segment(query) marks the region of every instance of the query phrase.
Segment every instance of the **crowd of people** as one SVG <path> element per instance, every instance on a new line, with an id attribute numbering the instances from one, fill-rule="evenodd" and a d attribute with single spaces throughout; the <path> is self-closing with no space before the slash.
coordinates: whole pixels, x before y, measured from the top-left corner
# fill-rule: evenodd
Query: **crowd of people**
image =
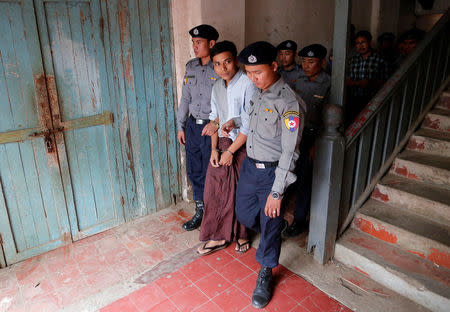
<path id="1" fill-rule="evenodd" d="M 360 31 L 351 36 L 352 49 L 350 50 L 348 77 L 346 81 L 347 93 L 345 112 L 345 123 L 347 127 L 363 109 L 387 80 L 395 71 L 406 58 L 412 52 L 424 35 L 424 31 L 414 28 L 407 31 L 400 36 L 395 45 L 395 35 L 392 33 L 383 33 L 377 38 L 378 46 L 377 51 L 372 48 L 372 36 L 370 32 L 366 31 Z"/>
<path id="2" fill-rule="evenodd" d="M 327 49 L 319 44 L 308 45 L 298 51 L 296 42 L 289 40 L 283 41 L 276 47 L 264 40 L 247 45 L 239 54 L 234 42 L 218 40 L 219 34 L 214 27 L 204 24 L 193 28 L 189 32 L 196 57 L 187 63 L 183 82 L 181 99 L 177 115 L 177 136 L 179 143 L 185 146 L 188 178 L 192 184 L 196 209 L 193 218 L 182 225 L 187 232 L 200 227 L 200 247 L 196 250 L 199 255 L 207 255 L 227 247 L 231 242 L 236 242 L 235 252 L 244 254 L 251 246 L 249 231 L 260 233 L 260 240 L 255 259 L 261 264 L 252 298 L 252 306 L 263 309 L 269 302 L 272 295 L 272 269 L 278 266 L 282 237 L 295 237 L 307 230 L 311 193 L 314 143 L 322 125 L 322 110 L 329 97 L 331 80 L 327 69 Z M 384 34 L 378 38 L 380 50 L 376 53 L 371 47 L 371 34 L 365 30 L 355 34 L 347 82 L 349 97 L 347 110 L 356 115 L 387 79 L 401 58 L 411 51 L 408 41 L 413 37 L 409 33 L 398 43 L 400 54 L 393 53 L 394 35 Z M 290 225 L 284 218 L 289 195 L 295 196 L 294 219 Z M 300 63 L 296 63 L 296 56 L 300 56 Z"/>

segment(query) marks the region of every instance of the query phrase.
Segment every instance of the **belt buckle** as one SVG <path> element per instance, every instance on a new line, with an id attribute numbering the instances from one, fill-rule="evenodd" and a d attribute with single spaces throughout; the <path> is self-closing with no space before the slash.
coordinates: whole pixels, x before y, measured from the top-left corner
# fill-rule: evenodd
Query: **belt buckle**
<path id="1" fill-rule="evenodd" d="M 196 124 L 199 125 L 203 124 L 205 122 L 201 119 L 196 119 Z"/>
<path id="2" fill-rule="evenodd" d="M 256 168 L 261 169 L 265 169 L 265 165 L 262 163 L 255 163 Z"/>

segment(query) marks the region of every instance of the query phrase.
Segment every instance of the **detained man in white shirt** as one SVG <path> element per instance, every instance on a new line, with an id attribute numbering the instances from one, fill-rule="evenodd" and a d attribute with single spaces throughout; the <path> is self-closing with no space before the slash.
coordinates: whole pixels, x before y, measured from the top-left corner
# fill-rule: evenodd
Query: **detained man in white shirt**
<path id="1" fill-rule="evenodd" d="M 211 135 L 211 152 L 210 163 L 206 174 L 204 194 L 205 209 L 200 231 L 200 241 L 205 242 L 196 250 L 199 255 L 206 255 L 227 247 L 231 242 L 236 241 L 235 251 L 239 253 L 244 253 L 250 248 L 250 244 L 246 228 L 237 221 L 235 214 L 235 193 L 241 165 L 246 156 L 245 144 L 248 132 L 248 117 L 245 112 L 245 108 L 257 89 L 246 75 L 238 66 L 236 45 L 229 41 L 223 41 L 215 44 L 210 53 L 215 71 L 220 78 L 213 85 L 211 97 L 211 112 L 209 116 L 210 122 L 203 130 L 202 135 Z M 228 133 L 219 133 L 218 129 L 231 119 L 239 121 L 239 127 L 232 130 Z"/>

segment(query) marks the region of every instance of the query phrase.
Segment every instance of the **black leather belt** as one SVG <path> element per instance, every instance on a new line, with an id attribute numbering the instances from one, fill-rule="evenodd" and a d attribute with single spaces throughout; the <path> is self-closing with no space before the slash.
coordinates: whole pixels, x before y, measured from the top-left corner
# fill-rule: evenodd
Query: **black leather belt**
<path id="1" fill-rule="evenodd" d="M 190 114 L 190 118 L 194 119 L 196 124 L 200 125 L 205 124 L 210 122 L 210 120 L 208 119 L 199 119 L 195 118 L 191 115 Z"/>
<path id="2" fill-rule="evenodd" d="M 278 161 L 270 162 L 260 161 L 253 159 L 249 157 L 246 158 L 248 158 L 250 162 L 254 164 L 256 168 L 261 169 L 263 169 L 277 166 L 279 162 Z"/>

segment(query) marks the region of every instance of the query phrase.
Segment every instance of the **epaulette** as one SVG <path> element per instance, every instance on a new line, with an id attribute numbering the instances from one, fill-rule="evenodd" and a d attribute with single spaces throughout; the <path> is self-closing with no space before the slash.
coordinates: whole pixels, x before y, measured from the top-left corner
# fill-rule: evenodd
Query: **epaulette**
<path id="1" fill-rule="evenodd" d="M 196 61 L 198 64 L 199 60 L 198 58 L 194 58 L 190 60 L 186 63 L 186 67 L 189 67 L 187 66 L 191 67 L 193 64 L 194 66 Z"/>

